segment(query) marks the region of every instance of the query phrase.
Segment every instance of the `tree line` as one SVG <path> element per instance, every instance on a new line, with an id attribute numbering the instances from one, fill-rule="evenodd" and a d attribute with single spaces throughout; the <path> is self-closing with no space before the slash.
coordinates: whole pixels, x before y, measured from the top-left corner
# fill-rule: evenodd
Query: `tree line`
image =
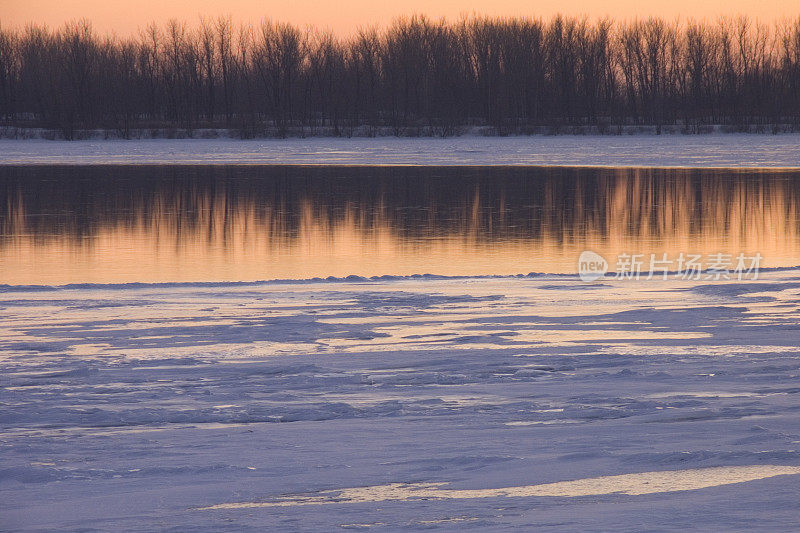
<path id="1" fill-rule="evenodd" d="M 126 138 L 144 130 L 176 129 L 190 135 L 202 128 L 227 128 L 240 137 L 334 134 L 454 135 L 468 127 L 483 126 L 498 134 L 564 131 L 571 127 L 591 127 L 601 132 L 628 125 L 679 126 L 685 131 L 699 131 L 704 125 L 719 124 L 741 129 L 800 126 L 800 17 L 768 26 L 743 16 L 710 22 L 671 22 L 656 18 L 619 22 L 559 16 L 550 19 L 469 17 L 455 22 L 436 21 L 419 15 L 398 19 L 388 27 L 363 29 L 348 37 L 271 21 L 235 26 L 229 17 L 202 21 L 195 28 L 173 20 L 161 26 L 153 24 L 133 37 L 100 36 L 87 20 L 71 22 L 56 30 L 34 24 L 18 29 L 0 26 L 0 124 L 9 127 L 46 128 L 70 140 L 91 129 L 104 129 Z"/>

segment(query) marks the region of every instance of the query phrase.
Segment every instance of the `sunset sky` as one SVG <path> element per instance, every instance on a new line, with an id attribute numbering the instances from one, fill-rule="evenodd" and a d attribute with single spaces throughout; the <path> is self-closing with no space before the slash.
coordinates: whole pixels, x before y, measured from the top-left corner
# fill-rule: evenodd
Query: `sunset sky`
<path id="1" fill-rule="evenodd" d="M 746 14 L 768 23 L 783 17 L 800 17 L 800 0 L 771 0 L 767 2 L 754 2 L 750 0 L 672 0 L 668 2 L 648 2 L 640 0 L 432 0 L 408 0 L 401 2 L 383 2 L 372 0 L 341 0 L 337 1 L 287 0 L 137 0 L 0 0 L 0 24 L 16 26 L 32 22 L 60 25 L 66 21 L 83 17 L 89 18 L 100 32 L 113 31 L 122 35 L 130 34 L 153 20 L 160 22 L 173 17 L 193 24 L 202 15 L 208 16 L 231 15 L 235 22 L 260 20 L 265 17 L 333 30 L 340 34 L 347 34 L 361 26 L 384 25 L 401 14 L 424 13 L 436 18 L 443 17 L 454 19 L 463 14 L 476 13 L 492 15 L 539 16 L 547 18 L 558 12 L 573 15 L 587 15 L 593 18 L 608 15 L 620 19 L 657 15 L 666 18 L 687 17 L 714 19 L 721 15 Z"/>

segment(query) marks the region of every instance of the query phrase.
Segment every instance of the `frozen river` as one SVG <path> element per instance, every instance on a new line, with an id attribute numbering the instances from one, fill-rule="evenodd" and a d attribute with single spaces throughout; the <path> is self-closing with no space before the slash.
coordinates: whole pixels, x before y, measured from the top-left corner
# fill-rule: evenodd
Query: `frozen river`
<path id="1" fill-rule="evenodd" d="M 298 283 L 212 284 L 7 288 L 0 294 L 0 354 L 3 379 L 0 490 L 3 529 L 207 530 L 373 528 L 377 530 L 548 527 L 560 530 L 668 530 L 676 528 L 790 530 L 796 525 L 800 464 L 798 271 L 767 272 L 760 282 L 606 281 L 587 284 L 571 277 L 424 279 Z"/>
<path id="2" fill-rule="evenodd" d="M 78 166 L 75 162 L 231 162 L 255 162 L 231 151 L 199 153 L 195 161 L 164 143 L 69 144 L 1 142 L 3 160 L 19 163 L 61 162 L 63 166 L 27 165 L 0 168 L 0 530 L 240 531 L 245 530 L 576 530 L 792 530 L 798 525 L 800 489 L 800 190 L 797 171 L 757 169 L 394 167 L 203 165 Z M 608 260 L 608 275 L 587 283 L 577 275 L 579 254 L 588 249 Z M 792 167 L 791 136 L 759 137 L 754 143 L 778 143 L 760 155 Z M 759 277 L 734 271 L 737 256 L 761 259 Z M 741 152 L 711 149 L 703 164 L 735 161 Z M 355 143 L 350 153 L 324 157 L 355 164 L 363 154 Z M 686 262 L 695 253 L 704 268 L 690 273 Z M 637 261 L 642 275 L 616 276 Z"/>

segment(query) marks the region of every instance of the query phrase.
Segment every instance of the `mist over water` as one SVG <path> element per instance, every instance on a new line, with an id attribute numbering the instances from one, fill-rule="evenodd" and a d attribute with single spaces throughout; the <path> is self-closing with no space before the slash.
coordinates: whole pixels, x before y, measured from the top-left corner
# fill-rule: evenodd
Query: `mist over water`
<path id="1" fill-rule="evenodd" d="M 577 257 L 587 248 L 601 254 L 612 264 L 618 254 L 762 253 L 765 267 L 800 265 L 800 173 L 758 171 L 550 168 L 174 166 L 0 167 L 0 283 L 25 284 L 254 280 L 335 276 L 432 273 L 447 275 L 515 274 L 533 272 L 575 273 Z"/>

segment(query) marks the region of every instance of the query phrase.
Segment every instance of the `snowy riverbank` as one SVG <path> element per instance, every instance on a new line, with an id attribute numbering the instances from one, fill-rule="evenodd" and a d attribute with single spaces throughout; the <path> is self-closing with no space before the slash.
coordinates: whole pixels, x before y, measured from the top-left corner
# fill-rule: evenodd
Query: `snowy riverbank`
<path id="1" fill-rule="evenodd" d="M 755 134 L 722 134 L 688 135 L 664 135 L 484 137 L 470 136 L 447 138 L 328 138 L 253 140 L 214 139 L 74 141 L 16 140 L 0 140 L 0 165 L 52 164 L 285 164 L 310 165 L 536 165 L 579 166 L 800 168 L 800 134 L 761 135 Z"/>
<path id="2" fill-rule="evenodd" d="M 751 529 L 785 531 L 797 525 L 800 418 L 798 414 L 800 270 L 767 272 L 758 282 L 603 281 L 587 285 L 572 277 L 359 280 L 315 283 L 195 284 L 0 288 L 0 364 L 3 376 L 0 469 L 1 529 L 187 530 L 194 526 L 220 531 L 256 528 L 330 530 L 367 527 L 371 530 L 547 527 L 578 530 Z"/>

